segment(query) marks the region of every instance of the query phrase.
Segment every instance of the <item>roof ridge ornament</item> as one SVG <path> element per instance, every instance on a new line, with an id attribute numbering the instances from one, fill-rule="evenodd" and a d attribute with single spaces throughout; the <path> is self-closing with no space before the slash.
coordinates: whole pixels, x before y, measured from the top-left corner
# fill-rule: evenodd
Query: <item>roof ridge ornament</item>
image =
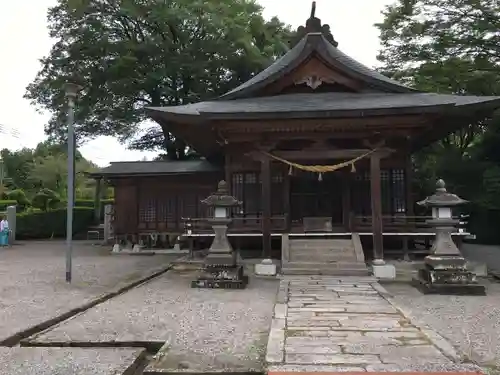
<path id="1" fill-rule="evenodd" d="M 313 33 L 321 33 L 334 47 L 338 47 L 338 43 L 334 38 L 330 30 L 330 26 L 327 24 L 321 24 L 321 20 L 315 16 L 316 10 L 316 1 L 313 1 L 311 9 L 310 18 L 306 22 L 306 26 L 298 26 L 296 33 L 296 37 L 294 38 L 292 47 L 293 47 L 308 34 Z"/>

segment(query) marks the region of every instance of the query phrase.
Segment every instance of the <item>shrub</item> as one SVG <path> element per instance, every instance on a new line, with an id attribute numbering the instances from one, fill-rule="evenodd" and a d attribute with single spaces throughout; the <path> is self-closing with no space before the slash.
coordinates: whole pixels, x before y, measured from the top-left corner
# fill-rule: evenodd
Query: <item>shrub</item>
<path id="1" fill-rule="evenodd" d="M 47 188 L 43 188 L 33 197 L 32 202 L 33 207 L 38 208 L 44 211 L 51 209 L 55 209 L 61 207 L 61 199 L 57 193 Z"/>
<path id="2" fill-rule="evenodd" d="M 75 200 L 75 207 L 89 207 L 93 208 L 95 207 L 94 202 L 95 204 L 94 200 L 84 199 L 79 199 Z M 114 204 L 114 199 L 101 199 L 101 203 L 100 218 L 101 221 L 104 220 L 104 207 L 109 204 Z"/>
<path id="3" fill-rule="evenodd" d="M 7 207 L 10 206 L 15 206 L 17 205 L 17 201 L 15 200 L 0 200 L 0 211 L 6 211 Z"/>
<path id="4" fill-rule="evenodd" d="M 94 206 L 94 200 L 88 199 L 76 199 L 75 202 L 75 207 L 89 207 L 93 208 Z"/>
<path id="5" fill-rule="evenodd" d="M 21 239 L 35 239 L 60 238 L 66 236 L 66 209 L 56 209 L 47 211 L 38 211 L 22 213 L 17 214 L 16 231 L 16 238 Z M 87 229 L 93 223 L 93 209 L 86 207 L 74 207 L 73 234 L 79 233 Z"/>
<path id="6" fill-rule="evenodd" d="M 21 189 L 17 189 L 9 192 L 7 194 L 8 199 L 11 200 L 16 201 L 18 206 L 22 209 L 23 209 L 27 206 L 31 205 L 31 203 L 27 197 L 26 196 L 25 192 Z"/>

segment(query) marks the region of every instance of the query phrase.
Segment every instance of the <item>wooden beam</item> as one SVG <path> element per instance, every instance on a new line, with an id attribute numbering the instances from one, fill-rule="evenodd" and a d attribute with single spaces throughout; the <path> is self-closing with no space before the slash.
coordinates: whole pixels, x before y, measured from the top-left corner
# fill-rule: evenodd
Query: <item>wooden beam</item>
<path id="1" fill-rule="evenodd" d="M 270 161 L 268 157 L 261 158 L 261 167 L 262 189 L 262 202 L 263 218 L 262 223 L 263 245 L 263 257 L 267 259 L 271 258 L 271 174 Z"/>
<path id="2" fill-rule="evenodd" d="M 298 160 L 296 159 L 305 160 L 335 159 L 352 159 L 363 155 L 371 151 L 371 149 L 354 149 L 332 150 L 324 150 L 304 149 L 306 150 L 292 151 L 275 151 L 271 152 L 272 155 L 288 160 Z M 380 155 L 386 155 L 395 151 L 391 149 L 384 148 L 376 151 Z"/>
<path id="3" fill-rule="evenodd" d="M 271 135 L 274 141 L 299 140 L 308 140 L 317 141 L 330 138 L 338 140 L 339 139 L 364 139 L 371 136 L 372 131 L 363 131 L 337 132 L 333 133 L 329 132 L 316 132 L 312 131 L 294 132 L 288 132 L 284 131 L 282 132 L 273 132 Z M 227 135 L 227 140 L 230 145 L 237 143 L 260 142 L 262 138 L 261 133 L 231 133 Z M 388 129 L 386 134 L 382 133 L 383 136 L 389 136 L 392 138 L 406 138 L 414 133 L 408 129 Z"/>
<path id="4" fill-rule="evenodd" d="M 240 129 L 251 129 L 255 131 L 260 132 L 266 129 L 283 129 L 283 131 L 292 131 L 296 130 L 305 131 L 316 131 L 321 130 L 344 129 L 348 131 L 361 130 L 372 127 L 376 127 L 387 128 L 387 130 L 403 127 L 423 127 L 433 124 L 429 116 L 418 114 L 413 115 L 387 116 L 355 117 L 349 118 L 345 117 L 339 118 L 319 118 L 305 119 L 255 120 L 221 120 L 213 123 L 213 127 L 218 130 L 233 131 L 240 131 Z"/>
<path id="5" fill-rule="evenodd" d="M 381 182 L 380 155 L 377 153 L 373 153 L 370 158 L 370 175 L 371 197 L 372 219 L 373 245 L 374 259 L 374 263 L 383 263 L 383 238 L 382 215 L 382 207 Z"/>

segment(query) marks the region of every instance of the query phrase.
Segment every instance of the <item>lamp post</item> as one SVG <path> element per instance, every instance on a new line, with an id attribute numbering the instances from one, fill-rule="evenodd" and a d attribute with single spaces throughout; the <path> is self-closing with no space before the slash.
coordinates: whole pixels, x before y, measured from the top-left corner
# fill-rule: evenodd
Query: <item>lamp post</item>
<path id="1" fill-rule="evenodd" d="M 234 197 L 229 195 L 225 181 L 220 181 L 218 185 L 217 191 L 201 202 L 206 205 L 214 208 L 214 217 L 207 220 L 212 224 L 214 232 L 214 238 L 204 263 L 204 267 L 202 272 L 198 279 L 192 282 L 192 287 L 201 288 L 230 288 L 241 289 L 246 287 L 247 279 L 243 274 L 243 266 L 237 264 L 236 256 L 227 238 L 227 232 L 228 226 L 232 221 L 230 214 L 231 208 L 242 204 Z"/>
<path id="2" fill-rule="evenodd" d="M 66 281 L 71 284 L 72 278 L 72 252 L 73 242 L 72 244 L 73 220 L 74 194 L 75 190 L 74 182 L 75 176 L 75 144 L 74 121 L 74 116 L 75 100 L 78 93 L 81 89 L 79 85 L 72 83 L 66 83 L 64 87 L 68 106 L 67 120 L 68 134 L 68 166 L 67 189 L 67 218 L 66 239 L 67 243 L 66 254 Z"/>
<path id="3" fill-rule="evenodd" d="M 425 257 L 423 268 L 419 270 L 418 277 L 413 280 L 414 285 L 424 293 L 464 295 L 485 295 L 485 287 L 477 282 L 476 275 L 466 269 L 466 261 L 450 235 L 459 221 L 452 218 L 452 208 L 468 202 L 447 191 L 443 180 L 439 180 L 436 185 L 436 192 L 418 204 L 432 209 L 432 219 L 427 221 L 436 231 L 436 236 L 430 254 Z"/>

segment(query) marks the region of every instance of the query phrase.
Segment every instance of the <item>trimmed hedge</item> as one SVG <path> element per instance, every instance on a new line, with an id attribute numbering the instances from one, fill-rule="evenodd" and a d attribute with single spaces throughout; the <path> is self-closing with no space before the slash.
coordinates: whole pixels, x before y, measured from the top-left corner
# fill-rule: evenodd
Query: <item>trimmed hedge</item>
<path id="1" fill-rule="evenodd" d="M 56 209 L 45 212 L 41 211 L 40 212 L 22 213 L 17 214 L 16 227 L 16 238 L 21 239 L 36 239 L 61 238 L 66 236 L 66 217 L 67 213 L 66 209 Z M 89 207 L 74 207 L 73 234 L 80 233 L 88 228 L 93 222 L 93 209 Z"/>
<path id="2" fill-rule="evenodd" d="M 76 200 L 75 201 L 75 207 L 87 207 L 94 208 L 94 200 L 88 199 L 78 199 Z M 114 204 L 114 199 L 101 199 L 101 200 L 100 220 L 103 221 L 104 219 L 104 207 L 109 204 Z"/>
<path id="3" fill-rule="evenodd" d="M 15 200 L 0 200 L 0 211 L 6 211 L 8 206 L 15 206 L 17 205 L 17 201 Z"/>

